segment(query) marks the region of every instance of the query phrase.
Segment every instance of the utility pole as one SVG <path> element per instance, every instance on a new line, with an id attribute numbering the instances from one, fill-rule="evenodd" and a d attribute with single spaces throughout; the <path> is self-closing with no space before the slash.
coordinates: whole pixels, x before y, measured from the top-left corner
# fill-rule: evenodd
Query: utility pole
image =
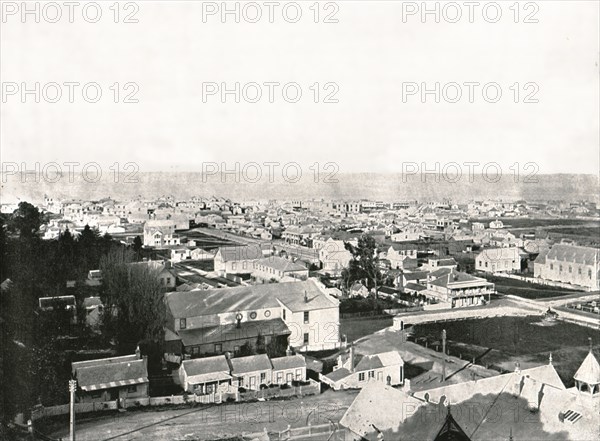
<path id="1" fill-rule="evenodd" d="M 446 331 L 447 330 L 443 329 L 442 334 L 442 350 L 443 356 L 442 375 L 442 381 L 443 383 L 446 379 Z"/>
<path id="2" fill-rule="evenodd" d="M 70 436 L 69 441 L 75 441 L 75 394 L 77 386 L 77 382 L 74 380 L 69 380 L 70 403 Z"/>

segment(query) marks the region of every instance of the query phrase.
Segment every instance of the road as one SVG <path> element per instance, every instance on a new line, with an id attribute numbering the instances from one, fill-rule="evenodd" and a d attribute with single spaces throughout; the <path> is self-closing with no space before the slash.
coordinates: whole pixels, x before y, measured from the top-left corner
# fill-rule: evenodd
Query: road
<path id="1" fill-rule="evenodd" d="M 172 410 L 129 411 L 115 415 L 95 417 L 87 420 L 78 420 L 76 428 L 76 436 L 78 441 L 142 440 L 147 441 L 213 440 L 235 435 L 262 432 L 266 427 L 269 432 L 282 431 L 289 427 L 304 427 L 309 421 L 312 425 L 325 424 L 330 420 L 338 422 L 358 393 L 358 391 L 336 391 L 328 390 L 319 395 L 283 400 L 248 403 L 236 403 Z M 68 439 L 68 427 L 51 435 L 56 438 Z"/>

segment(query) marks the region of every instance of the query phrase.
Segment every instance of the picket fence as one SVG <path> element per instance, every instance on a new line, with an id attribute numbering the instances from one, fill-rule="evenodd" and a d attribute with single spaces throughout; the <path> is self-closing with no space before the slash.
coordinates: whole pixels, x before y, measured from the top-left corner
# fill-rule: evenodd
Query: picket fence
<path id="1" fill-rule="evenodd" d="M 127 409 L 149 406 L 157 406 L 180 405 L 192 403 L 205 404 L 219 404 L 226 401 L 247 401 L 257 399 L 266 399 L 282 397 L 314 395 L 320 393 L 320 383 L 311 379 L 308 385 L 292 387 L 286 389 L 272 388 L 255 391 L 248 391 L 241 393 L 233 393 L 198 395 L 193 394 L 158 397 L 135 398 L 122 400 L 121 407 Z M 103 402 L 75 403 L 75 413 L 80 414 L 93 412 L 112 411 L 119 409 L 118 400 Z M 35 421 L 47 417 L 51 417 L 69 414 L 69 404 L 65 404 L 47 407 L 39 406 L 31 411 L 31 420 Z"/>

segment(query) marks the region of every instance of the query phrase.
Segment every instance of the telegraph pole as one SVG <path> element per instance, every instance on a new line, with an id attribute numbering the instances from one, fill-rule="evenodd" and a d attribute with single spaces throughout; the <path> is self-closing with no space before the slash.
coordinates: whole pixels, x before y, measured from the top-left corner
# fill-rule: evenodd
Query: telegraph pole
<path id="1" fill-rule="evenodd" d="M 443 329 L 442 334 L 442 350 L 443 356 L 442 375 L 442 381 L 443 383 L 446 379 L 446 331 L 447 330 Z"/>
<path id="2" fill-rule="evenodd" d="M 75 401 L 75 395 L 77 384 L 76 380 L 69 380 L 70 403 L 70 436 L 69 441 L 75 441 L 75 405 L 74 407 Z"/>

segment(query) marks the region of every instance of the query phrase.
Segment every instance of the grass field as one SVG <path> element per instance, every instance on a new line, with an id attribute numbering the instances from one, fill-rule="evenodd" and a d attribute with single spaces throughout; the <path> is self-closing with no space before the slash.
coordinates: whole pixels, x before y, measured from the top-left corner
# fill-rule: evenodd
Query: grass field
<path id="1" fill-rule="evenodd" d="M 577 292 L 581 292 L 581 290 L 573 290 L 531 283 L 515 279 L 503 277 L 498 277 L 486 274 L 479 274 L 483 277 L 495 284 L 497 292 L 501 294 L 508 294 L 530 299 L 535 299 L 553 297 L 557 297 L 565 295 L 573 294 Z"/>
<path id="2" fill-rule="evenodd" d="M 507 370 L 513 370 L 515 361 L 521 362 L 523 367 L 547 363 L 549 354 L 553 353 L 553 363 L 566 386 L 572 385 L 572 377 L 585 357 L 588 350 L 588 337 L 594 338 L 594 343 L 598 344 L 598 331 L 562 321 L 546 322 L 539 317 L 503 317 L 496 318 L 418 325 L 414 327 L 414 337 L 422 344 L 427 339 L 429 347 L 435 347 L 439 342 L 442 330 L 446 329 L 448 341 L 448 349 L 452 355 L 461 355 L 465 359 L 477 358 L 479 364 L 495 365 Z"/>
<path id="3" fill-rule="evenodd" d="M 390 315 L 385 317 L 362 318 L 340 319 L 340 335 L 346 335 L 349 343 L 360 338 L 373 333 L 387 327 L 392 326 L 393 322 L 393 318 Z"/>

